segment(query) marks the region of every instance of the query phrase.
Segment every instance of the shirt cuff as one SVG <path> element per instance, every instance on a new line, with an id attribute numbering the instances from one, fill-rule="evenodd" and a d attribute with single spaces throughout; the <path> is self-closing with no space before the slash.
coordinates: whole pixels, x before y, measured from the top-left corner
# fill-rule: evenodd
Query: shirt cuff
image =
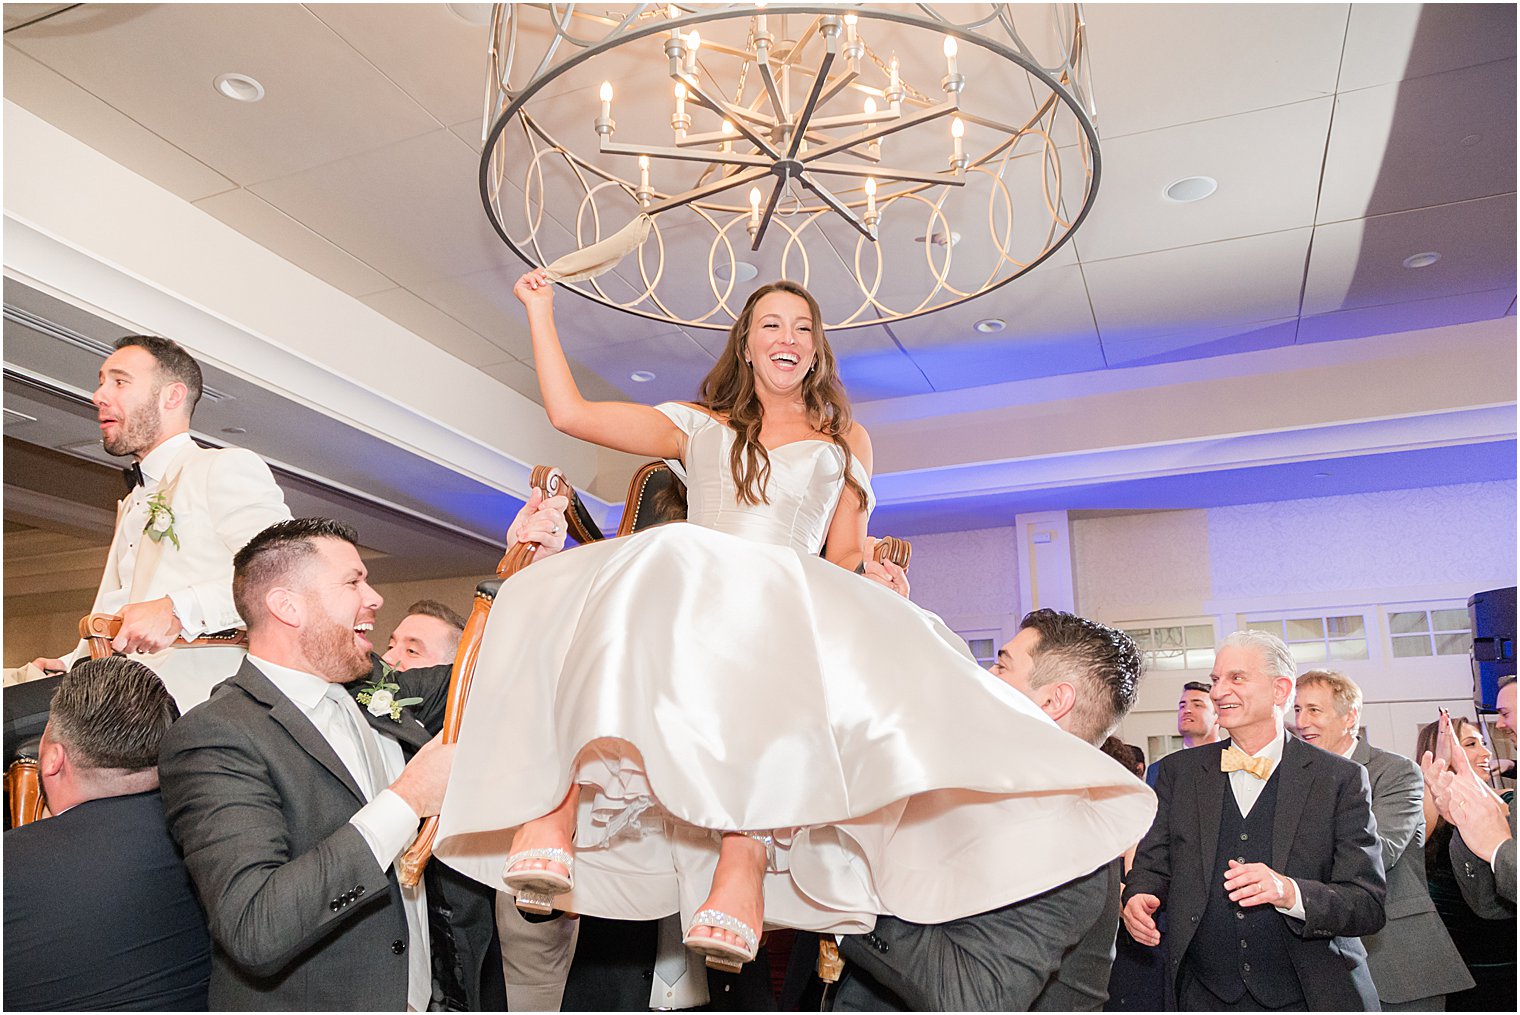
<path id="1" fill-rule="evenodd" d="M 168 593 L 167 596 L 171 601 L 175 615 L 182 627 L 181 636 L 188 642 L 206 632 L 204 612 L 201 608 L 199 598 L 193 588 L 187 588 Z"/>
<path id="2" fill-rule="evenodd" d="M 1502 839 L 1494 848 L 1488 859 L 1489 866 L 1497 872 L 1496 862 L 1498 853 L 1504 844 L 1509 839 Z"/>
<path id="3" fill-rule="evenodd" d="M 1277 910 L 1285 916 L 1297 919 L 1302 921 L 1306 919 L 1302 893 L 1294 879 L 1286 878 L 1286 880 L 1293 885 L 1295 899 L 1294 904 L 1290 907 L 1274 906 Z"/>
<path id="4" fill-rule="evenodd" d="M 388 869 L 413 840 L 420 825 L 420 818 L 402 798 L 390 789 L 384 789 L 349 820 L 360 832 L 382 870 Z"/>

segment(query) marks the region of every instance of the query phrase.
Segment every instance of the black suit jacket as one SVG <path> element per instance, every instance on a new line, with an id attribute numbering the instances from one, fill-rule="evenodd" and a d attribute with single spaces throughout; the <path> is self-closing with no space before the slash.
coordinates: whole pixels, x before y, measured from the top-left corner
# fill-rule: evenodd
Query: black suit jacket
<path id="1" fill-rule="evenodd" d="M 1304 921 L 1282 917 L 1290 931 L 1289 956 L 1310 1010 L 1378 1010 L 1378 1004 L 1360 937 L 1383 928 L 1386 882 L 1372 813 L 1367 771 L 1360 765 L 1289 737 L 1275 778 L 1280 778 L 1271 846 L 1272 869 L 1295 880 L 1306 912 Z M 1224 893 L 1214 876 L 1222 806 L 1230 784 L 1219 763 L 1228 741 L 1177 752 L 1159 761 L 1157 784 L 1158 814 L 1140 845 L 1124 891 L 1125 901 L 1140 893 L 1158 896 L 1168 913 L 1169 967 L 1166 979 L 1168 1007 L 1176 1009 L 1177 976 L 1211 893 Z"/>
<path id="2" fill-rule="evenodd" d="M 883 915 L 870 935 L 845 935 L 840 947 L 847 964 L 835 996 L 834 1011 L 1098 1011 L 1106 999 L 1119 911 L 1120 859 L 1091 873 L 1030 899 L 945 924 L 921 925 Z"/>
<path id="3" fill-rule="evenodd" d="M 158 791 L 84 802 L 57 816 L 4 833 L 4 1008 L 8 1010 L 206 1010 L 211 949 L 205 920 L 183 864 L 167 832 Z"/>
<path id="4" fill-rule="evenodd" d="M 350 818 L 363 804 L 363 796 L 344 764 L 300 709 L 246 659 L 237 674 L 217 687 L 210 698 L 170 727 L 160 752 L 160 777 L 168 820 L 206 911 L 214 943 L 209 1001 L 213 1009 L 403 1010 L 407 1001 L 409 935 L 395 867 L 383 871 Z M 374 728 L 414 751 L 428 741 L 427 730 L 408 714 L 398 722 L 365 714 Z"/>

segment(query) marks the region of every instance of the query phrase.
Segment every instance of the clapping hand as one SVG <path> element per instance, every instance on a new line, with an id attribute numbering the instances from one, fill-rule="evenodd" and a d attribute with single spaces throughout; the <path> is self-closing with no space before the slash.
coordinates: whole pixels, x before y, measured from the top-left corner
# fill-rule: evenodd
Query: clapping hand
<path id="1" fill-rule="evenodd" d="M 565 513 L 569 505 L 568 497 L 561 495 L 545 498 L 542 490 L 536 487 L 532 491 L 528 500 L 509 526 L 506 543 L 509 547 L 518 543 L 535 543 L 539 545 L 538 556 L 546 556 L 564 548 L 567 529 Z"/>
<path id="2" fill-rule="evenodd" d="M 1449 759 L 1436 759 L 1427 751 L 1420 763 L 1432 799 L 1441 816 L 1457 827 L 1465 844 L 1478 856 L 1490 857 L 1501 842 L 1511 837 L 1507 819 L 1508 807 L 1473 768 L 1465 750 L 1455 746 Z M 1443 711 L 1439 721 L 1446 727 L 1448 743 L 1458 744 L 1449 715 Z"/>

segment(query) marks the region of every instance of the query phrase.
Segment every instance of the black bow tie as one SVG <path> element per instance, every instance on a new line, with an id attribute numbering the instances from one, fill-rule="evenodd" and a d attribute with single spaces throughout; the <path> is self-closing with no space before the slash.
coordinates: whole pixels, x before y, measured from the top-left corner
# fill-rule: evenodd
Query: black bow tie
<path id="1" fill-rule="evenodd" d="M 129 493 L 145 482 L 140 463 L 135 462 L 121 470 L 125 484 Z"/>

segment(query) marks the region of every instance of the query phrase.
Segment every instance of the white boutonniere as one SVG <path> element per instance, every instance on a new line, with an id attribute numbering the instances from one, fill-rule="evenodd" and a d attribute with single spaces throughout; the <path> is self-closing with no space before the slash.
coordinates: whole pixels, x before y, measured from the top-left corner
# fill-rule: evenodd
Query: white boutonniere
<path id="1" fill-rule="evenodd" d="M 382 661 L 382 673 L 380 677 L 365 684 L 355 696 L 358 703 L 366 707 L 370 714 L 377 716 L 389 716 L 393 721 L 400 722 L 401 710 L 405 707 L 421 703 L 423 699 L 419 697 L 397 698 L 396 694 L 400 689 L 399 684 L 392 682 L 391 677 L 397 670 Z"/>
<path id="2" fill-rule="evenodd" d="M 144 528 L 146 536 L 155 542 L 160 542 L 166 537 L 177 550 L 181 545 L 174 529 L 175 518 L 174 513 L 164 496 L 162 491 L 150 496 L 147 501 L 149 516 Z"/>

